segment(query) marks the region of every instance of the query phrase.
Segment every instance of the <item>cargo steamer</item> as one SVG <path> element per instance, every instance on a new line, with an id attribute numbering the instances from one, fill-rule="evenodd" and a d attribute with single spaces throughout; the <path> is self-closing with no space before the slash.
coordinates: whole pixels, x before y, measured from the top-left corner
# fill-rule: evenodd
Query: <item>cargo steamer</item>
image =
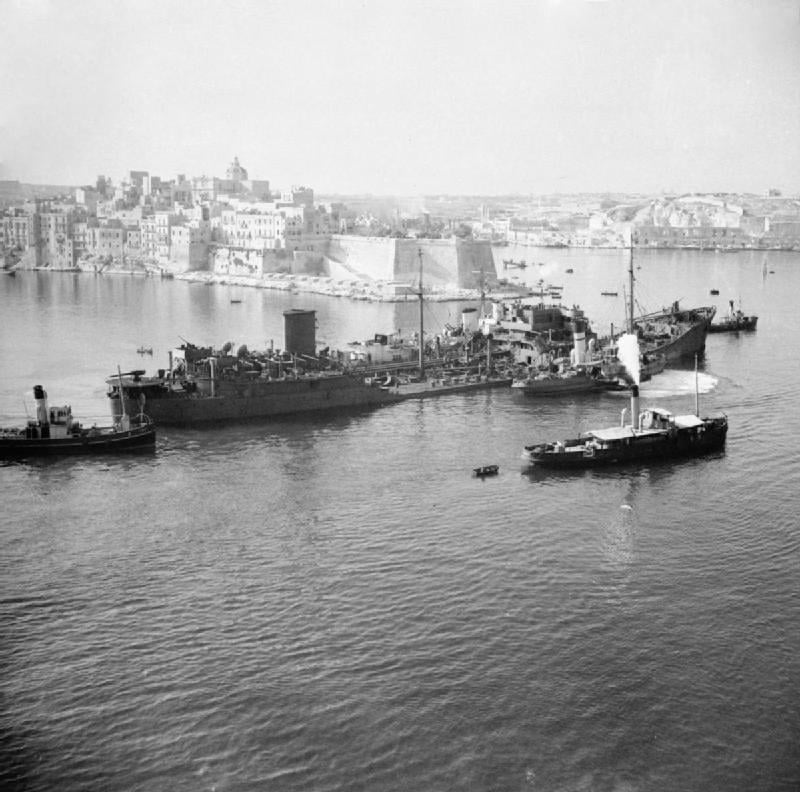
<path id="1" fill-rule="evenodd" d="M 716 306 L 705 306 L 693 308 L 681 308 L 679 301 L 674 301 L 670 307 L 635 317 L 633 247 L 631 242 L 629 257 L 629 276 L 627 332 L 637 336 L 641 354 L 652 360 L 663 358 L 665 365 L 687 358 L 692 358 L 704 353 L 709 327 L 716 313 Z"/>
<path id="2" fill-rule="evenodd" d="M 704 353 L 709 328 L 716 311 L 715 306 L 681 309 L 677 300 L 670 308 L 638 317 L 633 322 L 633 327 L 638 336 L 642 353 L 651 356 L 663 356 L 667 363 Z"/>

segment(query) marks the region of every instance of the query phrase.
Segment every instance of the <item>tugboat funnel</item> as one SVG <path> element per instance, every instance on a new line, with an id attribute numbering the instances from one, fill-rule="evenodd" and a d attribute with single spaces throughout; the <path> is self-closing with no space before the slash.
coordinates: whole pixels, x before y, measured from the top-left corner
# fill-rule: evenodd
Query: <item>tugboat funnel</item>
<path id="1" fill-rule="evenodd" d="M 573 334 L 573 348 L 572 357 L 574 365 L 579 365 L 586 362 L 586 340 L 585 325 L 582 320 L 575 320 L 575 326 Z"/>
<path id="2" fill-rule="evenodd" d="M 37 421 L 43 425 L 49 423 L 47 400 L 47 393 L 41 385 L 35 385 L 33 389 L 37 413 Z"/>
<path id="3" fill-rule="evenodd" d="M 639 394 L 639 389 L 637 385 L 633 385 L 631 389 L 631 424 L 634 429 L 639 429 L 640 417 Z"/>

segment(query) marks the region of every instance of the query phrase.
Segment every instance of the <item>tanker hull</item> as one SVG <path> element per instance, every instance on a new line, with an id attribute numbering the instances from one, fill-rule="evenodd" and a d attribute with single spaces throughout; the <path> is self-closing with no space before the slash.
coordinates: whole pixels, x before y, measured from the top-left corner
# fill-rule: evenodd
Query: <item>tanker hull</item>
<path id="1" fill-rule="evenodd" d="M 152 387 L 148 387 L 149 395 L 144 398 L 146 412 L 157 425 L 191 426 L 197 424 L 267 418 L 319 411 L 376 406 L 397 401 L 398 397 L 392 392 L 345 375 L 329 377 L 310 377 L 249 384 L 237 387 L 222 385 L 214 390 L 214 395 L 166 388 L 163 393 L 154 392 Z M 124 388 L 128 413 L 139 411 L 142 401 L 134 386 L 126 384 Z M 121 414 L 120 401 L 117 389 L 108 394 L 113 416 Z"/>

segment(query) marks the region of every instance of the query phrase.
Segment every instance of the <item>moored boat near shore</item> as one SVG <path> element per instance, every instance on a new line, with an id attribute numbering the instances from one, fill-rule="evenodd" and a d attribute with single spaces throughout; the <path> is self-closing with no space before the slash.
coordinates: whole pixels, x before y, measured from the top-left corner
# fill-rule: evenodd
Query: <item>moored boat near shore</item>
<path id="1" fill-rule="evenodd" d="M 729 306 L 730 306 L 728 315 L 718 322 L 709 324 L 708 332 L 713 333 L 748 331 L 752 331 L 756 329 L 758 316 L 745 314 L 739 309 L 735 309 L 733 300 L 729 300 Z"/>
<path id="2" fill-rule="evenodd" d="M 39 384 L 33 388 L 36 405 L 36 418 L 28 421 L 24 428 L 0 428 L 0 459 L 21 459 L 40 456 L 79 455 L 154 449 L 156 436 L 155 428 L 149 417 L 141 413 L 131 416 L 121 414 L 112 426 L 86 428 L 74 419 L 69 406 L 48 407 L 46 391 Z"/>

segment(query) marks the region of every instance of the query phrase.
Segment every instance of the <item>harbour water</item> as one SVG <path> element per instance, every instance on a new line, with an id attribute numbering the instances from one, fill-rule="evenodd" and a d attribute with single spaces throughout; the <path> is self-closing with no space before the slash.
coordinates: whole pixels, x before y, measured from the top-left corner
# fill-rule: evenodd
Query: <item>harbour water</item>
<path id="1" fill-rule="evenodd" d="M 162 429 L 153 456 L 10 463 L 0 466 L 3 500 L 0 524 L 0 786 L 28 790 L 517 790 L 599 792 L 646 790 L 796 790 L 800 781 L 800 531 L 798 527 L 800 344 L 797 339 L 800 254 L 796 253 L 651 251 L 637 254 L 637 299 L 651 311 L 679 298 L 684 305 L 716 304 L 723 314 L 730 298 L 760 317 L 756 333 L 709 336 L 698 377 L 702 413 L 727 412 L 731 427 L 724 453 L 686 462 L 567 474 L 524 473 L 519 455 L 524 444 L 618 422 L 625 393 L 537 401 L 504 389 L 404 403 L 367 411 L 195 430 Z M 44 384 L 52 404 L 70 403 L 78 419 L 108 422 L 104 378 L 117 370 L 165 367 L 168 350 L 182 341 L 282 346 L 282 310 L 295 307 L 316 309 L 320 344 L 338 344 L 417 324 L 416 305 L 351 302 L 336 298 L 121 276 L 21 272 L 1 279 L 0 422 L 22 423 L 34 384 Z M 517 277 L 564 285 L 564 302 L 581 304 L 599 331 L 625 320 L 626 252 L 504 248 L 496 256 L 535 262 Z M 642 386 L 642 406 L 658 403 L 680 413 L 694 411 L 695 372 L 691 362 Z M 461 305 L 429 306 L 425 324 L 457 323 Z M 499 476 L 476 480 L 472 468 L 499 463 Z"/>

